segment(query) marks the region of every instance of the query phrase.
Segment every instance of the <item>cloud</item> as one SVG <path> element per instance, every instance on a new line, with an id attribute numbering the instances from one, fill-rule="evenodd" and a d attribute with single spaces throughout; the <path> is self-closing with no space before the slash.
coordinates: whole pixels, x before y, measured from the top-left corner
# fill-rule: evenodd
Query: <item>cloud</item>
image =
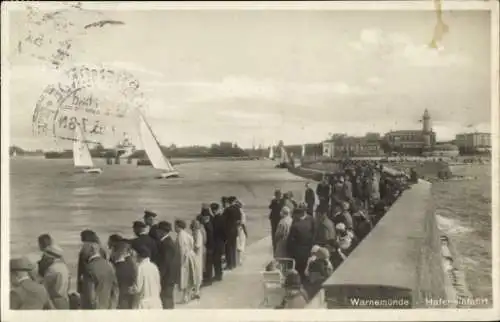
<path id="1" fill-rule="evenodd" d="M 356 52 L 373 57 L 377 57 L 382 60 L 386 60 L 392 64 L 403 64 L 408 66 L 423 67 L 445 67 L 461 65 L 465 65 L 469 62 L 465 57 L 455 53 L 450 53 L 443 47 L 436 49 L 430 48 L 427 43 L 416 43 L 410 39 L 410 37 L 402 33 L 389 33 L 377 28 L 368 28 L 361 31 L 358 40 L 349 43 L 349 46 Z"/>
<path id="2" fill-rule="evenodd" d="M 184 98 L 179 98 L 186 103 L 206 102 L 204 101 L 238 98 L 244 99 L 246 98 L 272 100 L 284 102 L 291 102 L 300 103 L 309 101 L 323 97 L 330 97 L 352 95 L 360 95 L 365 94 L 368 90 L 358 86 L 339 81 L 335 82 L 312 82 L 308 83 L 286 82 L 269 79 L 255 79 L 244 76 L 229 76 L 217 82 L 172 82 L 150 81 L 144 82 L 142 87 L 145 91 L 152 92 L 163 93 L 167 92 L 175 95 L 182 96 L 178 93 L 183 93 Z"/>

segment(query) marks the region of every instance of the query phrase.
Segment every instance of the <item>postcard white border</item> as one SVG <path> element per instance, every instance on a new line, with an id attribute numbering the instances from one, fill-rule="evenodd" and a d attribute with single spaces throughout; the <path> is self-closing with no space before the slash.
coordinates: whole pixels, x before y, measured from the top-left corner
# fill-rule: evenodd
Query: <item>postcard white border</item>
<path id="1" fill-rule="evenodd" d="M 499 235 L 500 225 L 498 213 L 499 181 L 499 93 L 499 13 L 499 3 L 495 1 L 445 1 L 443 3 L 443 10 L 483 10 L 491 12 L 491 42 L 492 90 L 491 105 L 493 150 L 492 157 L 492 255 L 493 309 L 420 309 L 398 310 L 233 310 L 189 310 L 185 309 L 158 311 L 52 311 L 17 312 L 4 309 L 8 301 L 9 289 L 5 286 L 9 285 L 8 263 L 10 246 L 8 233 L 10 204 L 9 199 L 9 156 L 8 152 L 10 137 L 9 110 L 4 107 L 9 106 L 9 73 L 8 62 L 4 53 L 8 51 L 9 22 L 7 10 L 22 10 L 27 2 L 2 2 L 2 35 L 1 104 L 2 108 L 1 127 L 1 189 L 2 196 L 1 209 L 1 247 L 2 252 L 1 275 L 2 321 L 68 321 L 117 320 L 128 321 L 151 320 L 222 321 L 351 321 L 396 320 L 400 321 L 461 320 L 493 320 L 500 318 L 498 289 L 500 285 L 499 274 L 500 263 L 498 254 L 500 245 Z M 390 1 L 296 2 L 201 2 L 98 2 L 84 3 L 85 9 L 114 10 L 217 10 L 221 9 L 240 10 L 368 10 L 376 11 L 399 10 L 435 10 L 433 1 Z M 39 5 L 50 10 L 61 7 L 58 3 L 46 2 Z"/>

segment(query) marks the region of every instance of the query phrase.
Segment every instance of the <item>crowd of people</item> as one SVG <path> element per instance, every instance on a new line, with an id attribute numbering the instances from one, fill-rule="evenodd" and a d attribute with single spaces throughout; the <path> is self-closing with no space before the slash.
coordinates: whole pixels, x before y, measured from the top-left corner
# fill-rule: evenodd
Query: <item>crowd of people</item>
<path id="1" fill-rule="evenodd" d="M 223 280 L 223 270 L 231 270 L 242 264 L 247 234 L 245 213 L 242 208 L 243 204 L 235 197 L 222 197 L 222 203 L 203 204 L 200 213 L 188 224 L 182 220 L 175 220 L 173 224 L 167 221 L 155 223 L 157 216 L 154 212 L 145 210 L 143 221 L 135 221 L 132 226 L 135 238 L 129 239 L 117 234 L 109 236 L 107 245 L 103 245 L 97 234 L 91 230 L 82 230 L 80 237 L 82 244 L 79 254 L 76 281 L 76 292 L 70 292 L 71 275 L 62 249 L 49 234 L 43 234 L 37 239 L 42 256 L 36 265 L 26 257 L 14 258 L 10 260 L 10 274 L 11 282 L 10 301 L 11 309 L 25 310 L 31 309 L 171 309 L 175 307 L 174 292 L 176 287 L 182 297 L 181 302 L 186 303 L 200 298 L 202 287 Z"/>
<path id="2" fill-rule="evenodd" d="M 135 237 L 130 239 L 113 233 L 104 246 L 95 231 L 85 229 L 80 235 L 82 245 L 78 255 L 77 275 L 72 277 L 62 249 L 49 234 L 39 235 L 38 242 L 42 258 L 35 264 L 25 257 L 10 259 L 11 292 L 10 299 L 11 309 L 171 309 L 175 307 L 174 294 L 176 288 L 181 297 L 181 304 L 200 298 L 202 287 L 222 280 L 224 270 L 232 270 L 243 263 L 247 235 L 246 218 L 242 202 L 233 196 L 222 198 L 221 203 L 202 204 L 200 213 L 188 223 L 182 220 L 156 222 L 157 214 L 146 210 L 142 221 L 133 222 L 132 227 Z M 280 307 L 287 308 L 303 307 L 309 298 L 313 297 L 324 282 L 370 231 L 392 204 L 416 177 L 387 175 L 377 163 L 365 161 L 345 161 L 340 164 L 341 171 L 326 175 L 314 190 L 307 182 L 303 201 L 296 201 L 292 192 L 283 193 L 277 189 L 269 207 L 274 259 L 266 269 L 276 271 L 280 259 L 293 259 L 296 267 L 284 276 L 286 295 Z M 71 279 L 76 277 L 76 291 L 70 292 Z"/>
<path id="3" fill-rule="evenodd" d="M 286 296 L 280 308 L 301 308 L 318 292 L 324 282 L 370 231 L 404 190 L 408 188 L 411 182 L 417 180 L 414 175 L 410 178 L 403 174 L 396 176 L 389 175 L 383 171 L 383 166 L 371 161 L 359 161 L 347 160 L 339 164 L 341 170 L 333 174 L 326 174 L 314 190 L 307 182 L 303 202 L 295 201 L 291 192 L 282 193 L 279 189 L 275 191 L 275 196 L 269 205 L 273 247 L 275 260 L 267 267 L 268 271 L 276 270 L 278 260 L 291 257 L 295 263 L 295 269 L 288 272 L 285 281 Z"/>

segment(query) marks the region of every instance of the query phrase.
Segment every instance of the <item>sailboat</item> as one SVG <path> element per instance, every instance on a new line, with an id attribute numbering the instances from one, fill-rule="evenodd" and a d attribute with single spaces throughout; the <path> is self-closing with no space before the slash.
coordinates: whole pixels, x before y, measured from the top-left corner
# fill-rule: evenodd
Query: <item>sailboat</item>
<path id="1" fill-rule="evenodd" d="M 271 145 L 269 148 L 269 154 L 268 158 L 271 160 L 274 160 L 274 146 Z"/>
<path id="2" fill-rule="evenodd" d="M 151 162 L 152 166 L 156 169 L 164 171 L 156 178 L 172 178 L 179 177 L 179 173 L 174 168 L 168 159 L 164 156 L 159 143 L 150 126 L 147 122 L 141 112 L 139 115 L 139 132 L 143 146 L 148 157 Z"/>
<path id="3" fill-rule="evenodd" d="M 98 174 L 102 173 L 102 169 L 94 166 L 88 145 L 85 140 L 82 130 L 80 126 L 75 126 L 75 135 L 73 145 L 73 156 L 74 164 L 75 168 L 83 168 L 83 173 L 89 173 Z"/>
<path id="4" fill-rule="evenodd" d="M 290 160 L 286 151 L 284 147 L 282 146 L 280 146 L 280 160 L 279 164 L 276 165 L 276 168 L 286 168 L 289 166 L 290 162 Z"/>

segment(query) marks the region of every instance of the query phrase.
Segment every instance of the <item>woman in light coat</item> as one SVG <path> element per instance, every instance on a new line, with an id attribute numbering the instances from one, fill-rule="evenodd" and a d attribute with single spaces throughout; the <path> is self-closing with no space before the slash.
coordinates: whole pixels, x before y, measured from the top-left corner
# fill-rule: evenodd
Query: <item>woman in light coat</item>
<path id="1" fill-rule="evenodd" d="M 197 220 L 193 220 L 191 223 L 190 228 L 192 232 L 193 242 L 194 257 L 195 267 L 195 280 L 193 296 L 194 299 L 200 299 L 200 292 L 201 284 L 203 277 L 204 266 L 205 250 L 205 239 L 203 235 L 201 223 Z"/>
<path id="2" fill-rule="evenodd" d="M 292 223 L 291 210 L 286 206 L 281 209 L 281 216 L 282 218 L 279 223 L 276 230 L 275 237 L 276 242 L 275 257 L 278 258 L 288 258 L 287 245 L 287 241 L 290 230 Z"/>
<path id="3" fill-rule="evenodd" d="M 246 226 L 246 215 L 242 208 L 243 206 L 242 202 L 238 200 L 236 204 L 240 209 L 241 215 L 241 222 L 240 222 L 238 227 L 237 246 L 237 256 L 238 264 L 242 266 L 246 244 L 247 235 Z"/>
<path id="4" fill-rule="evenodd" d="M 182 294 L 182 303 L 187 303 L 191 298 L 193 288 L 198 284 L 201 284 L 201 281 L 196 281 L 197 275 L 195 272 L 196 268 L 194 248 L 194 242 L 193 238 L 189 233 L 185 231 L 186 227 L 186 223 L 181 220 L 176 220 L 174 226 L 177 234 L 176 245 L 176 252 L 177 256 L 176 261 L 176 267 L 178 271 L 177 278 L 177 284 L 179 289 Z"/>

